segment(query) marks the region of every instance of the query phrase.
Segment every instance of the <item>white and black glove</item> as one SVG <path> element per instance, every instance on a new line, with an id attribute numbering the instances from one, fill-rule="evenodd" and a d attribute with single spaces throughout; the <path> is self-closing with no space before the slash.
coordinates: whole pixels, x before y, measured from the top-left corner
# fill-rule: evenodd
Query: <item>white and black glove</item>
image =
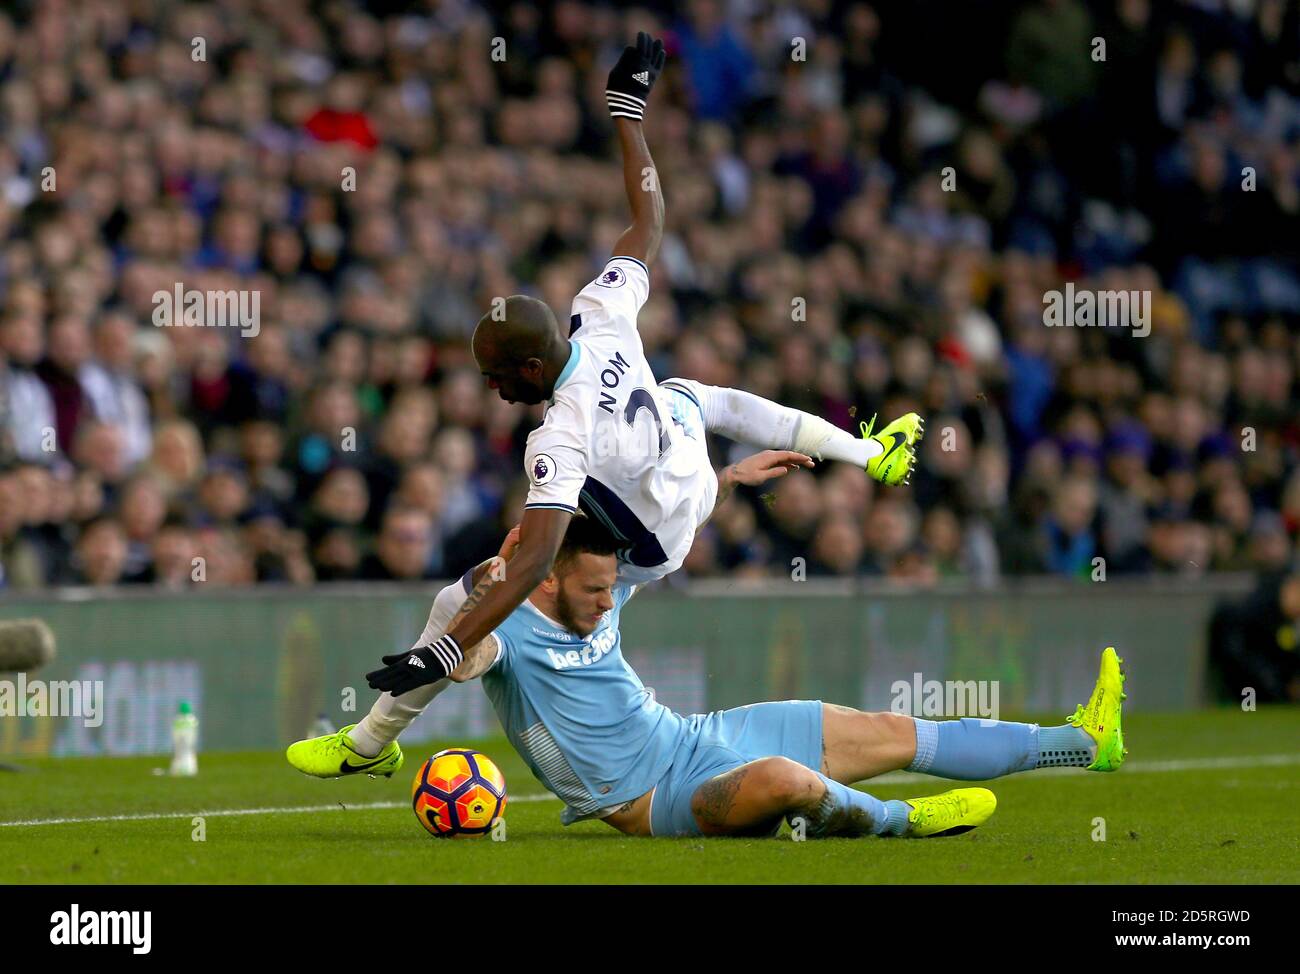
<path id="1" fill-rule="evenodd" d="M 645 32 L 638 32 L 636 45 L 626 47 L 608 77 L 606 92 L 607 103 L 612 116 L 643 120 L 648 95 L 665 63 L 666 54 L 662 40 L 652 38 Z"/>
<path id="2" fill-rule="evenodd" d="M 395 697 L 423 685 L 430 684 L 450 675 L 464 658 L 458 643 L 450 635 L 445 635 L 429 645 L 406 652 L 382 657 L 384 667 L 366 674 L 368 684 L 372 689 L 391 692 Z"/>

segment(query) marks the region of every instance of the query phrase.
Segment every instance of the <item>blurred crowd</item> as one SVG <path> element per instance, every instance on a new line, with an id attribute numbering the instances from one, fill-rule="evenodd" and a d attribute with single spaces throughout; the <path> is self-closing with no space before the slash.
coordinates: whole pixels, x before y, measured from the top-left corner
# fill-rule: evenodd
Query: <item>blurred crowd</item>
<path id="1" fill-rule="evenodd" d="M 629 219 L 603 88 L 608 69 L 638 28 L 664 36 L 670 57 L 645 123 L 667 201 L 667 230 L 638 326 L 655 373 L 744 388 L 845 426 L 914 409 L 928 417 L 920 470 L 909 489 L 875 488 L 860 471 L 835 464 L 730 498 L 701 533 L 683 576 L 787 576 L 801 562 L 808 575 L 876 575 L 925 585 L 948 575 L 989 582 L 1009 573 L 1075 576 L 1283 568 L 1298 553 L 1300 507 L 1300 11 L 1286 0 L 1036 0 L 1020 3 L 689 0 L 680 4 L 399 2 L 32 0 L 0 12 L 0 587 L 389 580 L 452 577 L 492 552 L 523 509 L 522 443 L 541 416 L 488 392 L 468 351 L 468 335 L 493 298 L 523 291 L 544 298 L 562 319 Z M 1149 293 L 1150 330 L 1045 326 L 1044 296 L 1065 286 Z M 258 331 L 158 324 L 153 295 L 184 289 L 259 293 Z"/>

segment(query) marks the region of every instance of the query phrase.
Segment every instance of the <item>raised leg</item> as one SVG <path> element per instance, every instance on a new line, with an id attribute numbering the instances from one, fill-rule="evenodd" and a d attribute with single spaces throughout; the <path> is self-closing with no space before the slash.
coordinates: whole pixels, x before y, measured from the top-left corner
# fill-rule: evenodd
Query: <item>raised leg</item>
<path id="1" fill-rule="evenodd" d="M 876 441 L 857 437 L 832 425 L 821 418 L 737 389 L 710 386 L 690 380 L 669 379 L 660 384 L 670 389 L 676 387 L 687 389 L 700 404 L 706 428 L 710 431 L 738 442 L 769 449 L 798 450 L 820 459 L 846 461 L 862 468 L 883 451 L 883 446 Z"/>
<path id="2" fill-rule="evenodd" d="M 823 751 L 822 772 L 836 781 L 849 784 L 891 771 L 905 769 L 911 764 L 916 753 L 916 721 L 910 716 L 884 712 L 865 712 L 833 704 L 823 704 Z"/>

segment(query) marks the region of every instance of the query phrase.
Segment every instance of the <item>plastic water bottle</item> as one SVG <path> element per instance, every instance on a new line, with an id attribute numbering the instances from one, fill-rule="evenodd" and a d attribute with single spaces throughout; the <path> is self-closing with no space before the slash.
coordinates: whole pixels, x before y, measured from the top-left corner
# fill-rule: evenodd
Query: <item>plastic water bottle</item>
<path id="1" fill-rule="evenodd" d="M 197 753 L 198 719 L 188 701 L 180 701 L 172 727 L 173 756 L 170 773 L 175 776 L 192 776 L 197 774 Z"/>

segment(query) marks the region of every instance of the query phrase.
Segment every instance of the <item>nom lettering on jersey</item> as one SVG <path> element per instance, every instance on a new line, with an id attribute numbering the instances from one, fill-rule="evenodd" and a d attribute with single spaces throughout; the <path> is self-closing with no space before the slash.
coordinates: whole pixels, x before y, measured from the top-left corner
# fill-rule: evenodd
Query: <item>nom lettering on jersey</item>
<path id="1" fill-rule="evenodd" d="M 630 366 L 620 350 L 615 352 L 613 357 L 607 360 L 608 367 L 603 369 L 600 374 L 600 381 L 605 390 L 616 389 Z M 598 407 L 612 415 L 616 412 L 614 408 L 616 402 L 615 396 L 610 392 L 602 391 Z"/>

